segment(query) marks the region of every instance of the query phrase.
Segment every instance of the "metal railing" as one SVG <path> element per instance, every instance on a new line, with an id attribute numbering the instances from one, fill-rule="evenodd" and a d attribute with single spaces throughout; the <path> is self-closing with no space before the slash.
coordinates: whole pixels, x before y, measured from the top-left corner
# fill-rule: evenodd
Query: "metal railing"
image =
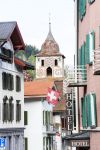
<path id="1" fill-rule="evenodd" d="M 71 70 L 68 70 L 67 75 L 63 82 L 63 91 L 65 94 L 67 89 L 68 91 L 67 87 L 73 86 L 72 87 L 79 85 L 82 86 L 80 85 L 84 85 L 85 82 L 86 84 L 87 78 L 87 74 L 86 69 L 84 65 L 80 65 L 82 66 L 76 66 L 78 67 Z"/>

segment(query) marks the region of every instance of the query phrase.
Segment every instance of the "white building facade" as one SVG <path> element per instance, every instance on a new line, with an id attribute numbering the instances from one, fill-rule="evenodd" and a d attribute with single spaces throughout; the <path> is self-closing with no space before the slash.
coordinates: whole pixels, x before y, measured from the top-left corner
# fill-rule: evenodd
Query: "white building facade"
<path id="1" fill-rule="evenodd" d="M 28 98 L 26 99 L 25 100 L 25 117 L 27 113 L 27 122 L 25 124 L 25 133 L 26 145 L 26 149 L 29 150 L 31 150 L 33 146 L 35 148 L 33 149 L 42 150 L 54 150 L 55 143 L 55 139 L 54 138 L 55 132 L 53 128 L 52 118 L 53 120 L 52 111 L 52 106 L 46 101 L 42 99 L 44 98 L 39 98 L 37 101 L 37 98 Z"/>
<path id="2" fill-rule="evenodd" d="M 23 142 L 24 134 L 24 109 L 24 85 L 23 74 L 21 68 L 18 69 L 18 66 L 15 65 L 14 57 L 14 53 L 15 47 L 18 48 L 17 46 L 20 44 L 20 49 L 24 48 L 24 44 L 20 33 L 16 22 L 4 22 L 0 23 L 0 84 L 0 110 L 0 139 L 2 139 L 4 140 L 3 147 L 1 147 L 6 149 L 4 150 L 23 150 L 24 148 L 24 140 Z M 18 39 L 18 41 L 15 40 Z"/>

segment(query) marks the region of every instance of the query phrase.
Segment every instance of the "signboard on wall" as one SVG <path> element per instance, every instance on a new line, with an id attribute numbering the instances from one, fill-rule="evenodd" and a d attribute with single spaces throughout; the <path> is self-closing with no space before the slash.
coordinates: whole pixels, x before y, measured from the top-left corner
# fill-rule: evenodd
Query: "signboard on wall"
<path id="1" fill-rule="evenodd" d="M 5 148 L 5 138 L 0 138 L 0 150 L 6 149 Z"/>
<path id="2" fill-rule="evenodd" d="M 72 140 L 71 142 L 71 146 L 74 147 L 89 147 L 90 146 L 89 141 L 90 140 Z"/>
<path id="3" fill-rule="evenodd" d="M 73 129 L 73 110 L 72 112 L 73 107 L 72 94 L 73 93 L 67 93 L 66 96 L 66 119 L 67 123 L 66 121 L 67 126 L 67 130 L 70 131 L 74 130 Z"/>

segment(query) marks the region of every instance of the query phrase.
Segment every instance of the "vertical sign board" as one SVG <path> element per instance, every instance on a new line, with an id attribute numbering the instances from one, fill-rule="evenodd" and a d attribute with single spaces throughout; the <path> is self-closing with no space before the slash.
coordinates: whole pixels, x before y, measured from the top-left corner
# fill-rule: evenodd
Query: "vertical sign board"
<path id="1" fill-rule="evenodd" d="M 5 138 L 0 138 L 0 150 L 6 149 L 5 148 Z"/>
<path id="2" fill-rule="evenodd" d="M 66 96 L 66 117 L 67 125 L 67 129 L 68 131 L 72 131 L 73 129 L 73 111 L 72 110 L 73 106 L 72 97 L 72 93 L 67 93 Z"/>

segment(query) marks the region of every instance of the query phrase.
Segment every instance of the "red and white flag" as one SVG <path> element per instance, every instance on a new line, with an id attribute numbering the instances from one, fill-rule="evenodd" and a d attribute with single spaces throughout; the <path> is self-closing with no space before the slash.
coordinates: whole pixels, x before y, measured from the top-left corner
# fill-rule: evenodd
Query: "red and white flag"
<path id="1" fill-rule="evenodd" d="M 56 105 L 57 104 L 60 93 L 59 92 L 54 90 L 50 88 L 48 88 L 48 91 L 47 98 L 46 98 L 48 102 L 54 105 Z"/>

